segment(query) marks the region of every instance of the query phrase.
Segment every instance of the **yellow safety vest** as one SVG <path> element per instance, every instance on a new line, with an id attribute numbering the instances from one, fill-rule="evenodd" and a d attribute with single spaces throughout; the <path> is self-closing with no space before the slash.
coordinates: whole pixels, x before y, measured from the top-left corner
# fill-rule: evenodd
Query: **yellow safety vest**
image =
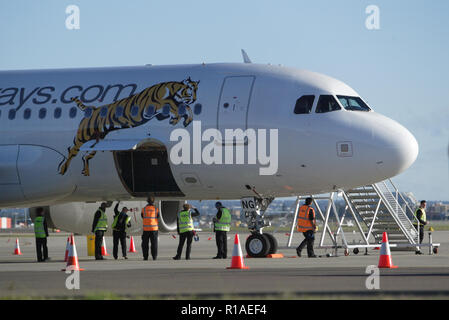
<path id="1" fill-rule="evenodd" d="M 231 215 L 228 209 L 223 207 L 221 210 L 222 214 L 220 219 L 215 224 L 215 230 L 218 231 L 226 231 L 226 232 L 230 231 L 231 217 Z"/>
<path id="2" fill-rule="evenodd" d="M 195 230 L 194 229 L 193 222 L 193 220 L 191 216 L 190 211 L 182 211 L 178 213 L 179 229 L 179 233 L 182 233 Z"/>
<path id="3" fill-rule="evenodd" d="M 101 215 L 98 221 L 94 231 L 98 231 L 98 230 L 102 231 L 106 231 L 108 226 L 107 221 L 107 217 L 104 211 L 100 209 L 98 209 L 101 213 Z"/>
<path id="4" fill-rule="evenodd" d="M 44 227 L 44 217 L 40 216 L 39 216 L 37 218 L 36 216 L 34 223 L 34 227 L 35 237 L 38 238 L 46 238 L 45 228 Z"/>
<path id="5" fill-rule="evenodd" d="M 417 216 L 418 210 L 421 210 L 422 214 L 421 219 L 422 221 L 426 222 L 426 214 L 425 209 L 421 208 L 418 207 L 415 212 L 416 221 L 415 224 L 419 223 L 418 222 Z"/>

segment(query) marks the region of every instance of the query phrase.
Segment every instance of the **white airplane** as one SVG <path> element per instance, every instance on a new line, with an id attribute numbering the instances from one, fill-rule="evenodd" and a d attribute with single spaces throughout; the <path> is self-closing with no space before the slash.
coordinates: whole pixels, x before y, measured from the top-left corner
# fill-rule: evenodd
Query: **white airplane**
<path id="1" fill-rule="evenodd" d="M 0 71 L 0 207 L 29 207 L 32 215 L 37 206 L 43 206 L 51 226 L 82 234 L 90 234 L 93 214 L 101 201 L 121 201 L 132 210 L 135 232 L 141 231 L 140 211 L 148 195 L 156 196 L 161 213 L 160 226 L 163 231 L 175 231 L 177 213 L 187 199 L 238 199 L 256 196 L 262 212 L 274 198 L 322 193 L 375 183 L 399 174 L 414 162 L 418 154 L 418 144 L 412 134 L 397 122 L 373 111 L 353 89 L 339 80 L 317 73 L 279 66 L 252 64 L 246 55 L 245 64 L 231 63 L 187 65 L 17 71 Z M 249 229 L 259 234 L 265 222 L 255 222 Z M 108 208 L 107 213 L 112 221 L 113 210 Z M 238 156 L 243 150 L 244 158 Z"/>

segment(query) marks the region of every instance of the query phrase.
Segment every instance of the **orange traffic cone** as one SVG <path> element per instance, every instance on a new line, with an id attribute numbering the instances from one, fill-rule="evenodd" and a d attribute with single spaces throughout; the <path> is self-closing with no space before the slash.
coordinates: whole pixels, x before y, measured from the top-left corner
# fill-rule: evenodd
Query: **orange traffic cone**
<path id="1" fill-rule="evenodd" d="M 70 244 L 70 235 L 67 240 L 65 255 L 64 262 L 67 262 L 68 261 L 68 257 Z"/>
<path id="2" fill-rule="evenodd" d="M 129 251 L 127 251 L 131 253 L 135 253 L 137 252 L 135 246 L 133 238 L 133 236 L 131 236 Z"/>
<path id="3" fill-rule="evenodd" d="M 392 262 L 390 249 L 387 234 L 385 231 L 383 234 L 382 244 L 381 246 L 380 257 L 378 267 L 381 268 L 397 268 L 397 266 L 394 266 Z"/>
<path id="4" fill-rule="evenodd" d="M 14 255 L 22 255 L 19 244 L 19 240 L 20 239 L 16 238 L 16 242 L 15 246 Z"/>
<path id="5" fill-rule="evenodd" d="M 250 268 L 244 265 L 242 251 L 240 246 L 239 237 L 237 233 L 235 237 L 232 260 L 231 262 L 231 266 L 226 269 L 248 269 Z"/>
<path id="6" fill-rule="evenodd" d="M 70 239 L 69 250 L 67 264 L 65 269 L 62 269 L 62 271 L 67 271 L 65 270 L 74 271 L 81 271 L 85 270 L 81 268 L 80 269 L 77 255 L 76 247 L 73 234 L 71 234 Z"/>
<path id="7" fill-rule="evenodd" d="M 109 256 L 109 254 L 107 252 L 105 240 L 105 237 L 103 237 L 103 241 L 101 249 L 101 255 L 104 256 Z"/>

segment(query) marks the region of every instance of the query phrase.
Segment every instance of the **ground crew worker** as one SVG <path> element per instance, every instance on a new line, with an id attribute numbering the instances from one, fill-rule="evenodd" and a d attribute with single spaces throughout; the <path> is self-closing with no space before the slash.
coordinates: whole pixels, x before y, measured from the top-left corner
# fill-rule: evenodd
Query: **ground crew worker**
<path id="1" fill-rule="evenodd" d="M 36 211 L 36 217 L 34 221 L 34 229 L 36 242 L 36 246 L 37 258 L 38 262 L 43 262 L 49 260 L 48 253 L 47 243 L 48 231 L 47 223 L 45 218 L 43 215 L 43 208 L 39 207 Z"/>
<path id="2" fill-rule="evenodd" d="M 230 231 L 231 219 L 231 215 L 228 209 L 223 206 L 221 202 L 216 202 L 215 206 L 218 211 L 217 212 L 216 217 L 213 218 L 217 249 L 217 255 L 212 259 L 227 259 L 227 232 Z"/>
<path id="3" fill-rule="evenodd" d="M 158 246 L 158 226 L 159 210 L 154 205 L 154 198 L 150 196 L 147 200 L 147 204 L 142 210 L 141 214 L 143 221 L 143 230 L 141 247 L 142 247 L 143 256 L 144 260 L 148 260 L 149 250 L 149 241 L 151 241 L 151 253 L 153 260 L 157 260 Z"/>
<path id="4" fill-rule="evenodd" d="M 118 242 L 120 241 L 121 246 L 122 250 L 122 255 L 124 259 L 128 259 L 127 257 L 126 244 L 126 232 L 127 228 L 131 227 L 130 218 L 127 214 L 128 210 L 127 207 L 123 207 L 121 211 L 118 210 L 118 208 L 120 201 L 118 201 L 114 209 L 115 216 L 112 224 L 113 234 L 113 255 L 114 259 L 118 259 Z"/>
<path id="5" fill-rule="evenodd" d="M 415 217 L 416 219 L 414 223 L 415 228 L 419 233 L 419 243 L 421 244 L 423 240 L 424 236 L 424 226 L 427 225 L 425 207 L 426 209 L 426 202 L 427 201 L 423 200 L 420 202 L 420 206 L 416 209 L 415 213 Z M 419 250 L 419 249 L 414 252 L 419 255 L 423 253 Z M 419 222 L 419 228 L 418 225 L 418 220 Z"/>
<path id="6" fill-rule="evenodd" d="M 92 232 L 95 233 L 95 260 L 104 260 L 101 250 L 102 245 L 103 241 L 103 237 L 108 227 L 107 221 L 107 217 L 105 212 L 107 205 L 104 201 L 100 206 L 95 213 L 93 222 L 92 227 Z"/>
<path id="7" fill-rule="evenodd" d="M 301 257 L 301 251 L 307 243 L 307 252 L 309 258 L 316 258 L 313 248 L 315 237 L 314 232 L 315 234 L 316 227 L 315 210 L 311 207 L 312 199 L 311 197 L 305 199 L 305 204 L 300 207 L 298 215 L 297 224 L 297 231 L 302 232 L 305 238 L 301 243 L 296 249 L 298 257 Z"/>
<path id="8" fill-rule="evenodd" d="M 191 206 L 186 203 L 183 206 L 183 211 L 178 213 L 177 225 L 177 229 L 179 236 L 179 243 L 176 256 L 172 258 L 175 260 L 180 260 L 184 244 L 187 239 L 186 256 L 186 260 L 190 260 L 191 245 L 194 234 L 193 229 L 194 231 L 193 221 L 192 217 L 198 216 L 200 215 L 199 211 L 195 207 L 193 212 L 190 210 Z"/>

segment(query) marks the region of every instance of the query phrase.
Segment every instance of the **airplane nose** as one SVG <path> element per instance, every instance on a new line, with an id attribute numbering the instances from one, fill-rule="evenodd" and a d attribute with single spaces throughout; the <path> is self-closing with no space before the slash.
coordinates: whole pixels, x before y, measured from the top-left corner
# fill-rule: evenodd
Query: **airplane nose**
<path id="1" fill-rule="evenodd" d="M 378 165 L 378 168 L 383 175 L 390 177 L 397 175 L 409 168 L 415 161 L 419 152 L 419 147 L 416 139 L 407 129 L 398 123 L 388 118 L 375 132 L 373 137 L 376 142 L 378 152 L 376 164 Z"/>

